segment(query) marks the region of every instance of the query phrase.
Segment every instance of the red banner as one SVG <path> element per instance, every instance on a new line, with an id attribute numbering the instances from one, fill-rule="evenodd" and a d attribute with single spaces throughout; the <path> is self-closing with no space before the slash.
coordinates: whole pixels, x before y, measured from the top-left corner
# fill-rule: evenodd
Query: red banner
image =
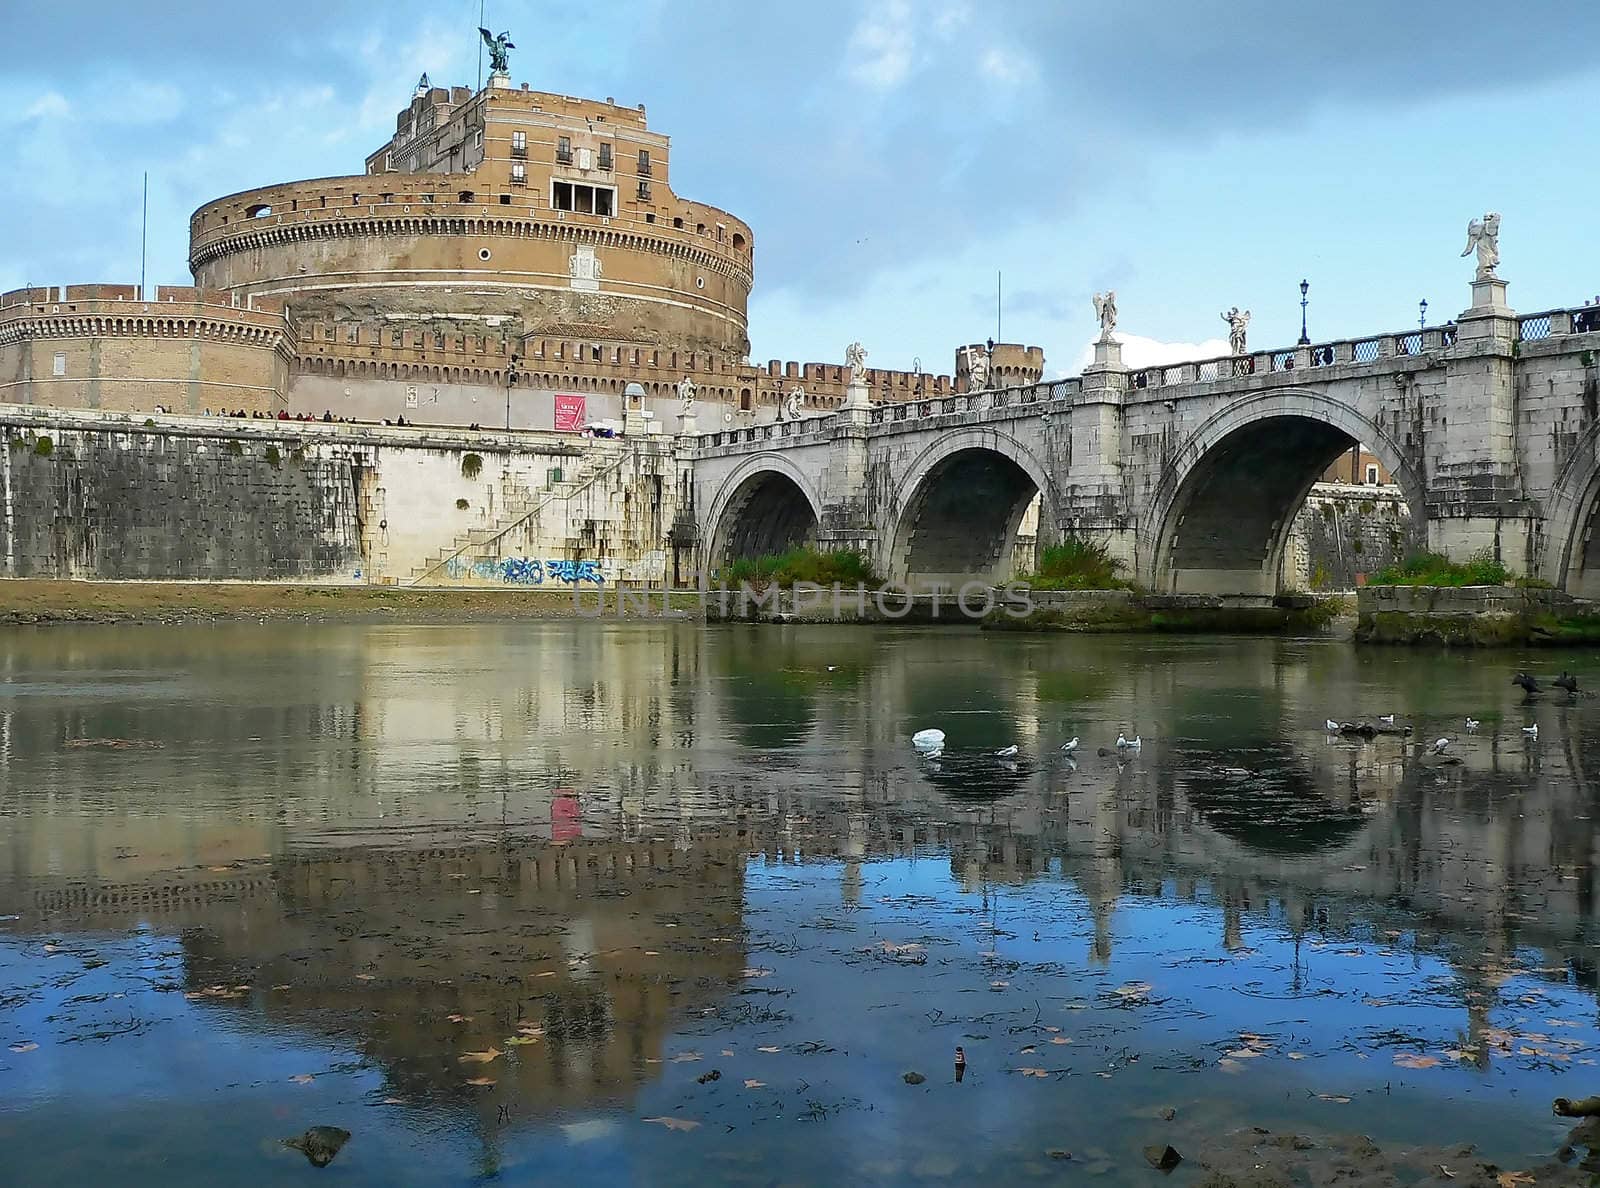
<path id="1" fill-rule="evenodd" d="M 586 397 L 579 395 L 571 395 L 555 394 L 554 399 L 554 429 L 558 431 L 573 432 L 580 431 L 584 426 L 586 418 Z"/>

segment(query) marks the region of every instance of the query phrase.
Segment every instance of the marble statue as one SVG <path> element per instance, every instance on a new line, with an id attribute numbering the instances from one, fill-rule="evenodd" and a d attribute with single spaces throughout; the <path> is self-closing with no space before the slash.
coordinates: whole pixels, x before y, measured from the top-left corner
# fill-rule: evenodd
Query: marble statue
<path id="1" fill-rule="evenodd" d="M 845 361 L 850 372 L 849 383 L 865 382 L 865 360 L 868 353 L 858 341 L 848 345 L 845 352 Z"/>
<path id="2" fill-rule="evenodd" d="M 693 414 L 697 389 L 691 378 L 686 376 L 677 384 L 677 391 L 681 404 L 680 415 L 686 417 Z"/>
<path id="3" fill-rule="evenodd" d="M 1461 254 L 1463 258 L 1476 250 L 1478 264 L 1476 276 L 1477 281 L 1496 279 L 1495 269 L 1500 261 L 1498 242 L 1500 214 L 1487 212 L 1481 219 L 1474 219 L 1469 223 L 1467 245 Z"/>
<path id="4" fill-rule="evenodd" d="M 1100 325 L 1100 335 L 1097 341 L 1101 343 L 1108 343 L 1112 341 L 1112 332 L 1115 328 L 1117 320 L 1116 294 L 1113 289 L 1103 294 L 1095 293 L 1092 299 L 1098 321 Z"/>
<path id="5" fill-rule="evenodd" d="M 504 75 L 508 74 L 508 56 L 507 51 L 516 47 L 509 39 L 509 31 L 503 31 L 497 36 L 492 35 L 487 28 L 479 27 L 480 34 L 490 53 L 492 74 Z"/>
<path id="6" fill-rule="evenodd" d="M 986 390 L 990 386 L 991 364 L 990 352 L 980 348 L 968 348 L 968 390 L 974 392 Z"/>
<path id="7" fill-rule="evenodd" d="M 1247 327 L 1252 315 L 1249 310 L 1241 311 L 1235 306 L 1219 316 L 1229 325 L 1229 340 L 1232 354 L 1237 356 L 1246 354 Z"/>
<path id="8" fill-rule="evenodd" d="M 783 408 L 783 418 L 792 421 L 798 421 L 804 418 L 801 409 L 805 393 L 802 387 L 796 386 L 789 393 Z"/>

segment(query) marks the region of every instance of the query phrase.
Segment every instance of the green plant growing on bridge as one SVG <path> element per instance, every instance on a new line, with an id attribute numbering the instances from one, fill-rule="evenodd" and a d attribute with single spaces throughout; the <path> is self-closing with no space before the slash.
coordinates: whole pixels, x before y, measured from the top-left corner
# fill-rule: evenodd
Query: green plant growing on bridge
<path id="1" fill-rule="evenodd" d="M 148 429 L 152 429 L 156 427 L 156 424 L 152 418 L 146 418 L 142 425 Z"/>
<path id="2" fill-rule="evenodd" d="M 275 467 L 279 465 L 281 461 L 281 453 L 276 445 L 267 445 L 264 455 L 267 462 Z"/>
<path id="3" fill-rule="evenodd" d="M 1103 590 L 1134 589 L 1134 584 L 1122 576 L 1126 568 L 1125 562 L 1112 556 L 1104 543 L 1069 538 L 1060 544 L 1048 547 L 1041 552 L 1036 573 L 1019 577 L 1018 581 L 1035 589 L 1048 590 Z"/>
<path id="4" fill-rule="evenodd" d="M 461 473 L 464 478 L 470 480 L 476 479 L 482 471 L 482 457 L 475 453 L 468 453 L 463 456 L 461 464 Z"/>
<path id="5" fill-rule="evenodd" d="M 1432 586 L 1455 587 L 1516 584 L 1517 579 L 1486 551 L 1475 554 L 1465 563 L 1454 562 L 1444 555 L 1425 552 L 1414 554 L 1399 563 L 1388 566 L 1372 577 L 1369 584 L 1381 585 Z"/>
<path id="6" fill-rule="evenodd" d="M 237 440 L 229 439 L 224 447 L 224 452 L 229 455 L 237 457 L 242 455 L 242 446 Z"/>
<path id="7" fill-rule="evenodd" d="M 51 456 L 53 452 L 53 440 L 48 436 L 41 436 L 36 439 L 33 448 L 33 452 L 36 456 L 43 457 Z"/>
<path id="8" fill-rule="evenodd" d="M 775 585 L 786 588 L 802 582 L 823 586 L 854 587 L 857 583 L 870 587 L 882 586 L 882 580 L 860 553 L 853 550 L 820 551 L 807 547 L 797 547 L 781 553 L 737 560 L 726 566 L 720 577 L 728 584 L 746 583 L 755 586 Z"/>
<path id="9" fill-rule="evenodd" d="M 464 498 L 458 498 L 455 502 L 456 510 L 467 510 L 469 506 L 468 500 Z"/>

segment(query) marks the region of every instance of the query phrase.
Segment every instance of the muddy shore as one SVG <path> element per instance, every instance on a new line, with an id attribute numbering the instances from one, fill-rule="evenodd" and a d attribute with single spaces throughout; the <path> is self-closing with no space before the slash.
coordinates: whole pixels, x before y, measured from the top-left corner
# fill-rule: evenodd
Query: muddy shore
<path id="1" fill-rule="evenodd" d="M 576 602 L 571 589 L 400 588 L 375 586 L 326 586 L 263 583 L 111 582 L 19 579 L 0 581 L 0 625 L 105 622 L 171 623 L 216 620 L 277 619 L 320 621 L 443 623 L 550 619 L 663 617 L 697 618 L 699 601 L 694 594 L 649 592 L 649 610 L 641 613 L 635 600 L 617 612 L 617 590 L 584 589 Z M 597 599 L 604 596 L 603 614 L 596 611 Z"/>

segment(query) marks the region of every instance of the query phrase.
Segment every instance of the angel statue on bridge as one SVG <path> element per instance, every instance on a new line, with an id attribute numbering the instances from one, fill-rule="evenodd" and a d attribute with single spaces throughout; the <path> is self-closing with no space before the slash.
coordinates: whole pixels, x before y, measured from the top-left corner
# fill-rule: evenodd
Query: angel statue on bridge
<path id="1" fill-rule="evenodd" d="M 491 60 L 491 75 L 508 75 L 508 56 L 507 51 L 516 47 L 509 39 L 509 31 L 503 31 L 498 36 L 492 35 L 488 29 L 479 26 L 478 30 L 489 51 Z"/>
<path id="2" fill-rule="evenodd" d="M 1114 289 L 1103 293 L 1094 293 L 1092 299 L 1100 329 L 1099 343 L 1109 343 L 1113 341 L 1112 334 L 1117 322 L 1117 314 L 1116 295 Z"/>
<path id="3" fill-rule="evenodd" d="M 798 421 L 803 419 L 803 414 L 801 410 L 802 403 L 805 397 L 805 389 L 800 386 L 795 386 L 789 393 L 783 408 L 783 419 L 790 421 Z"/>
<path id="4" fill-rule="evenodd" d="M 681 403 L 680 416 L 687 417 L 693 414 L 696 399 L 697 387 L 689 376 L 685 376 L 677 385 L 677 393 Z"/>
<path id="5" fill-rule="evenodd" d="M 1234 305 L 1230 310 L 1221 314 L 1221 318 L 1229 324 L 1229 334 L 1230 348 L 1233 355 L 1240 356 L 1246 354 L 1247 328 L 1252 315 L 1248 310 L 1242 311 Z"/>
<path id="6" fill-rule="evenodd" d="M 1477 281 L 1496 279 L 1495 270 L 1500 260 L 1498 245 L 1500 214 L 1491 212 L 1478 219 L 1471 220 L 1468 229 L 1468 243 L 1461 254 L 1463 258 L 1476 250 L 1478 265 L 1476 276 Z"/>
<path id="7" fill-rule="evenodd" d="M 848 345 L 845 352 L 845 361 L 850 373 L 849 383 L 865 382 L 865 361 L 867 352 L 860 342 L 856 341 Z"/>

